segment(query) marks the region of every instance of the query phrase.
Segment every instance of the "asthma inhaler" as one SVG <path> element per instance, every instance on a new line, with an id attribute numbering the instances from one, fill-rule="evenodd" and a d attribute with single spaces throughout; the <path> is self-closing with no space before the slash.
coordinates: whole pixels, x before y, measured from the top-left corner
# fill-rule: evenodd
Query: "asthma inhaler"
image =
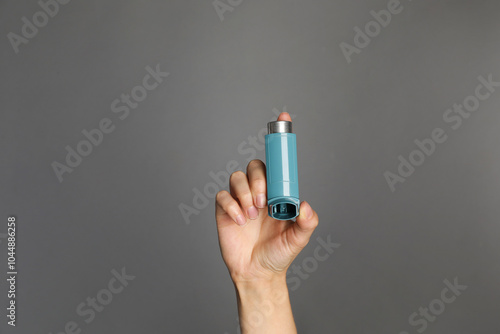
<path id="1" fill-rule="evenodd" d="M 267 186 L 268 214 L 273 218 L 280 220 L 287 220 L 292 219 L 298 216 L 300 204 L 299 195 L 296 144 L 296 136 L 292 131 L 292 122 L 286 121 L 275 121 L 268 123 L 268 133 L 265 137 Z"/>

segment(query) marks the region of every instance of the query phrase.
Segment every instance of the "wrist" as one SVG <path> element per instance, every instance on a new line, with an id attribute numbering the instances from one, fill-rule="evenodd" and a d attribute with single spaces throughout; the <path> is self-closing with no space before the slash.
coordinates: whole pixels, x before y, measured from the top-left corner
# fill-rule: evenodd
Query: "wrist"
<path id="1" fill-rule="evenodd" d="M 286 282 L 286 275 L 281 275 L 279 276 L 274 276 L 269 279 L 263 279 L 247 281 L 238 281 L 234 282 L 238 299 L 241 303 L 259 308 L 271 308 L 269 309 L 279 308 L 280 306 L 289 304 L 289 299 L 288 288 Z"/>
<path id="2" fill-rule="evenodd" d="M 286 281 L 286 273 L 281 274 L 275 274 L 268 277 L 262 277 L 249 279 L 235 278 L 232 279 L 236 289 L 239 291 L 246 291 L 267 290 L 275 288 L 287 288 Z"/>
<path id="3" fill-rule="evenodd" d="M 263 279 L 245 280 L 238 280 L 234 281 L 237 298 L 241 328 L 243 333 L 292 333 L 296 334 L 286 281 L 286 274 Z"/>

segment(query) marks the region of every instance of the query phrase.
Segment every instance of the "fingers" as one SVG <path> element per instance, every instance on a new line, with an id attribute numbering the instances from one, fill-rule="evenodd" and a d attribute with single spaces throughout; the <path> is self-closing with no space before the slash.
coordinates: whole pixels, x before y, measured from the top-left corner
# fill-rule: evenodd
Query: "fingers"
<path id="1" fill-rule="evenodd" d="M 241 171 L 237 171 L 232 174 L 230 178 L 230 194 L 226 191 L 221 191 L 217 194 L 216 201 L 216 215 L 217 219 L 226 214 L 238 225 L 246 225 L 248 219 L 256 219 L 260 216 L 258 208 L 263 209 L 267 207 L 266 187 L 266 168 L 264 163 L 259 160 L 253 160 L 247 165 L 247 175 Z"/>
<path id="2" fill-rule="evenodd" d="M 238 199 L 245 214 L 247 218 L 251 219 L 255 219 L 258 217 L 259 213 L 257 209 L 254 205 L 253 197 L 250 188 L 248 180 L 247 175 L 241 171 L 236 171 L 231 175 L 230 180 L 230 189 L 231 193 L 234 197 Z"/>
<path id="3" fill-rule="evenodd" d="M 247 220 L 241 210 L 240 206 L 230 193 L 224 190 L 217 193 L 216 200 L 216 219 L 219 220 L 223 215 L 227 214 L 232 219 L 239 225 L 246 225 Z"/>
<path id="4" fill-rule="evenodd" d="M 317 214 L 311 207 L 307 202 L 303 201 L 300 206 L 300 214 L 297 218 L 295 223 L 291 226 L 293 231 L 290 242 L 301 249 L 306 246 L 312 233 L 318 225 L 319 219 Z"/>
<path id="5" fill-rule="evenodd" d="M 266 208 L 267 204 L 266 189 L 267 188 L 266 181 L 266 167 L 264 163 L 260 160 L 252 160 L 247 167 L 247 173 L 254 204 L 259 209 Z"/>
<path id="6" fill-rule="evenodd" d="M 292 120 L 290 116 L 287 112 L 282 112 L 279 116 L 277 120 L 278 121 L 289 121 L 291 122 Z"/>

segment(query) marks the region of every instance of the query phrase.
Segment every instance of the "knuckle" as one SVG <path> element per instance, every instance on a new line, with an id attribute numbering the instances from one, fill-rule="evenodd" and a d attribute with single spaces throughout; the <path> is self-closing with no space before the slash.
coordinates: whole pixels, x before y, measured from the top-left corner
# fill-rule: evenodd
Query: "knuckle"
<path id="1" fill-rule="evenodd" d="M 240 211 L 240 206 L 235 202 L 234 202 L 227 206 L 226 212 L 230 212 L 237 216 L 238 214 L 239 216 L 241 209 Z"/>
<path id="2" fill-rule="evenodd" d="M 252 186 L 254 187 L 263 188 L 266 184 L 266 179 L 262 177 L 257 177 L 252 180 Z"/>
<path id="3" fill-rule="evenodd" d="M 248 202 L 252 201 L 253 203 L 252 195 L 251 191 L 247 190 L 238 193 L 238 198 L 242 201 Z"/>
<path id="4" fill-rule="evenodd" d="M 266 191 L 267 186 L 266 181 L 264 178 L 258 177 L 260 178 L 253 179 L 250 186 L 252 190 L 252 192 L 256 194 L 261 193 L 265 193 Z"/>

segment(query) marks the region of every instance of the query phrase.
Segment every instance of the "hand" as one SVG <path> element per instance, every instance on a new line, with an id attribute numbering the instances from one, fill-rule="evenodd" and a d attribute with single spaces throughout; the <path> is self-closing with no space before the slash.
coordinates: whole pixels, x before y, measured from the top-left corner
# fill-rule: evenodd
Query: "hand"
<path id="1" fill-rule="evenodd" d="M 230 193 L 226 191 L 220 191 L 216 197 L 216 217 L 220 248 L 223 258 L 232 278 L 235 283 L 244 282 L 270 281 L 276 278 L 286 279 L 286 271 L 294 259 L 307 244 L 312 233 L 318 224 L 318 216 L 307 202 L 302 202 L 300 206 L 300 213 L 295 222 L 276 220 L 270 217 L 267 212 L 266 181 L 266 166 L 261 160 L 252 160 L 247 167 L 247 174 L 239 171 L 232 174 L 230 180 Z M 288 113 L 283 113 L 278 117 L 278 121 L 292 121 Z"/>
<path id="2" fill-rule="evenodd" d="M 230 192 L 220 191 L 216 197 L 216 217 L 221 253 L 236 288 L 240 325 L 243 334 L 257 333 L 261 334 L 268 333 L 297 334 L 291 308 L 286 281 L 286 273 L 289 266 L 302 249 L 307 245 L 311 235 L 318 224 L 318 216 L 306 201 L 300 204 L 300 213 L 295 222 L 276 220 L 267 215 L 266 168 L 261 160 L 253 160 L 248 165 L 246 174 L 240 171 L 233 173 L 230 178 Z M 290 115 L 283 113 L 277 119 L 291 121 Z"/>

